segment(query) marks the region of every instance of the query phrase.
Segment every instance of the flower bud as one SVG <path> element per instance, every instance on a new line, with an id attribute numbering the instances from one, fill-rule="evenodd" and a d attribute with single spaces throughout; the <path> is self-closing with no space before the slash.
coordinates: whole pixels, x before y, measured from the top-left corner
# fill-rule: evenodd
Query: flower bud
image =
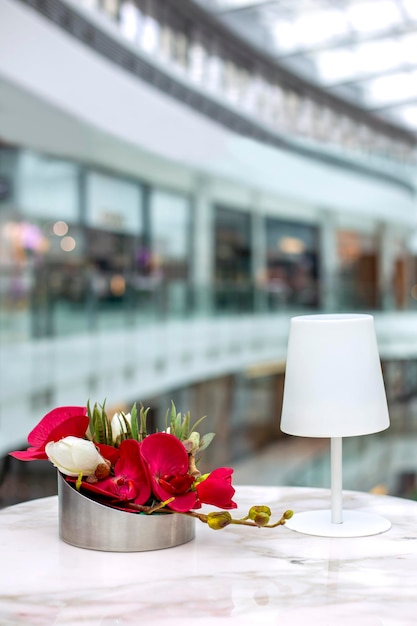
<path id="1" fill-rule="evenodd" d="M 230 513 L 226 511 L 217 511 L 208 513 L 207 518 L 207 522 L 208 526 L 214 530 L 222 529 L 229 525 L 232 521 L 232 517 Z"/>
<path id="2" fill-rule="evenodd" d="M 189 441 L 193 442 L 192 443 L 192 450 L 193 452 L 197 451 L 200 445 L 200 435 L 198 432 L 192 431 L 189 437 Z"/>
<path id="3" fill-rule="evenodd" d="M 45 451 L 49 459 L 57 469 L 65 475 L 77 477 L 81 474 L 88 476 L 94 473 L 98 465 L 107 463 L 101 455 L 92 441 L 87 440 L 72 436 L 68 436 L 56 442 L 50 442 L 45 446 Z"/>
<path id="4" fill-rule="evenodd" d="M 96 478 L 99 480 L 106 478 L 110 475 L 111 468 L 111 464 L 107 460 L 103 463 L 99 463 L 96 468 L 94 473 Z"/>
<path id="5" fill-rule="evenodd" d="M 257 506 L 252 506 L 250 510 L 248 515 L 249 519 L 253 521 L 256 525 L 260 526 L 264 526 L 268 524 L 270 520 L 271 516 L 271 511 L 269 507 L 264 505 L 259 505 Z"/>
<path id="6" fill-rule="evenodd" d="M 131 423 L 131 413 L 122 414 L 117 411 L 113 416 L 110 424 L 111 428 L 112 438 L 113 444 L 117 442 L 118 438 L 122 435 L 124 435 L 128 432 L 126 422 L 130 427 Z"/>
<path id="7" fill-rule="evenodd" d="M 283 518 L 286 520 L 291 519 L 293 516 L 293 511 L 291 510 L 286 510 L 283 515 Z"/>

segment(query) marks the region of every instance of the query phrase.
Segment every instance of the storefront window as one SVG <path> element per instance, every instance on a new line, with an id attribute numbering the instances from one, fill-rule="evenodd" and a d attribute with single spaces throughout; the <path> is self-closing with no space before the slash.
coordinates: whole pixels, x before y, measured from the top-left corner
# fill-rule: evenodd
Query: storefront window
<path id="1" fill-rule="evenodd" d="M 99 326 L 115 325 L 122 326 L 132 315 L 136 306 L 138 294 L 136 259 L 143 247 L 143 208 L 142 189 L 138 183 L 99 172 L 88 172 L 86 180 L 86 234 L 87 238 L 86 253 L 86 273 L 90 297 L 90 307 L 94 314 L 98 314 Z"/>
<path id="2" fill-rule="evenodd" d="M 252 271 L 251 267 L 252 261 L 251 238 L 251 219 L 249 214 L 238 210 L 216 207 L 215 216 L 215 255 L 216 305 L 219 310 L 250 310 L 252 301 Z"/>
<path id="3" fill-rule="evenodd" d="M 30 335 L 37 337 L 52 335 L 56 330 L 56 313 L 65 299 L 79 290 L 80 262 L 84 252 L 84 241 L 79 226 L 79 168 L 76 164 L 60 159 L 27 151 L 10 151 L 2 154 L 2 163 L 6 165 L 9 194 L 5 201 L 0 224 L 1 252 L 1 308 L 7 320 L 11 337 L 25 338 Z M 67 270 L 75 275 L 70 281 Z"/>
<path id="4" fill-rule="evenodd" d="M 188 295 L 188 281 L 191 263 L 190 258 L 190 237 L 191 225 L 190 202 L 187 196 L 160 190 L 155 190 L 151 193 L 150 202 L 150 223 L 151 245 L 150 269 L 151 279 L 154 285 L 159 291 L 161 300 L 160 305 L 161 311 L 174 313 L 187 311 Z"/>
<path id="5" fill-rule="evenodd" d="M 337 236 L 339 266 L 338 285 L 338 300 L 341 307 L 351 307 L 362 309 L 376 308 L 378 299 L 378 267 L 377 238 L 372 234 L 363 233 L 347 230 L 339 230 Z"/>
<path id="6" fill-rule="evenodd" d="M 269 217 L 265 222 L 267 247 L 267 288 L 270 308 L 275 309 L 290 306 L 316 307 L 318 303 L 317 285 L 318 271 L 318 233 L 316 227 L 303 224 L 288 222 Z"/>
<path id="7" fill-rule="evenodd" d="M 27 217 L 31 217 L 47 219 L 60 219 L 74 222 L 78 221 L 79 215 L 78 179 L 79 167 L 75 164 L 51 157 L 26 152 L 19 155 L 17 170 L 16 204 L 21 212 Z"/>
<path id="8" fill-rule="evenodd" d="M 86 225 L 105 230 L 134 235 L 140 234 L 143 223 L 141 209 L 141 187 L 136 183 L 113 176 L 96 172 L 88 172 L 86 186 Z"/>

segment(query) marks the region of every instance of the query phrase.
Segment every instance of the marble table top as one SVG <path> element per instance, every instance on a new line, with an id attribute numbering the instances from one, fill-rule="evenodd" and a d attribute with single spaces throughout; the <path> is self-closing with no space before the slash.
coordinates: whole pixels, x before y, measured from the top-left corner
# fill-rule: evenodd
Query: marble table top
<path id="1" fill-rule="evenodd" d="M 230 526 L 220 531 L 214 531 L 197 521 L 196 538 L 191 542 L 171 549 L 136 553 L 111 553 L 86 550 L 65 544 L 58 538 L 58 507 L 57 496 L 23 503 L 0 511 L 0 624 L 9 626 L 80 625 L 87 626 L 152 625 L 159 626 L 172 624 L 208 626 L 287 626 L 302 624 L 372 626 L 417 625 L 417 503 L 408 500 L 356 492 L 344 492 L 344 508 L 377 513 L 390 519 L 393 527 L 385 533 L 368 537 L 335 539 L 304 535 L 284 527 L 265 529 Z M 277 519 L 288 507 L 298 512 L 329 507 L 329 491 L 320 489 L 273 487 L 237 487 L 236 499 L 243 517 L 252 504 L 269 504 Z"/>

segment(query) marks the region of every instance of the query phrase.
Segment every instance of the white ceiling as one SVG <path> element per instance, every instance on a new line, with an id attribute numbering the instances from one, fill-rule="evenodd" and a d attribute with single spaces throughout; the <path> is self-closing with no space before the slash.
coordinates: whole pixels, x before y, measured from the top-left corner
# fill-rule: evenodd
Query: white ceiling
<path id="1" fill-rule="evenodd" d="M 374 114 L 411 130 L 417 134 L 417 0 L 194 0 L 201 6 L 284 66 L 307 79 L 312 80 L 331 93 L 352 101 Z"/>

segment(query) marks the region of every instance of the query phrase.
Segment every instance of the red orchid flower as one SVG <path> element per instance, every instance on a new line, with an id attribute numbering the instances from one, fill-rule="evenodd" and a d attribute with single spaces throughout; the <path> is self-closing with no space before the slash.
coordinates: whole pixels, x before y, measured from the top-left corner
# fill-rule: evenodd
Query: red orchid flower
<path id="1" fill-rule="evenodd" d="M 158 500 L 165 501 L 173 497 L 176 498 L 166 506 L 177 512 L 186 512 L 199 506 L 196 491 L 189 491 L 195 478 L 188 473 L 189 465 L 188 454 L 182 442 L 173 435 L 166 433 L 154 433 L 146 437 L 141 444 L 141 454 L 148 468 L 152 484 L 152 491 Z"/>
<path id="2" fill-rule="evenodd" d="M 223 509 L 228 509 L 237 508 L 237 504 L 232 500 L 235 490 L 231 483 L 231 477 L 234 470 L 230 468 L 217 468 L 211 472 L 207 478 L 196 484 L 196 489 L 200 503 L 210 504 Z"/>
<path id="3" fill-rule="evenodd" d="M 99 452 L 104 458 L 110 462 L 112 466 L 116 463 L 120 456 L 120 449 L 110 445 L 99 443 L 94 442 Z"/>
<path id="4" fill-rule="evenodd" d="M 45 447 L 48 442 L 53 441 L 58 441 L 68 436 L 73 436 L 83 438 L 88 427 L 89 421 L 86 407 L 70 406 L 57 408 L 46 414 L 35 428 L 28 434 L 28 442 L 30 446 L 27 450 L 8 453 L 15 458 L 26 461 L 35 460 L 45 460 L 48 458 L 45 452 Z"/>
<path id="5" fill-rule="evenodd" d="M 114 476 L 107 478 L 96 483 L 90 483 L 83 481 L 81 486 L 85 489 L 113 499 L 122 502 L 133 502 L 141 505 L 145 504 L 150 497 L 151 493 L 151 488 L 147 470 L 143 462 L 140 452 L 140 444 L 135 440 L 129 439 L 121 442 L 119 450 L 120 455 L 114 467 Z M 71 480 L 68 482 L 75 482 Z"/>

